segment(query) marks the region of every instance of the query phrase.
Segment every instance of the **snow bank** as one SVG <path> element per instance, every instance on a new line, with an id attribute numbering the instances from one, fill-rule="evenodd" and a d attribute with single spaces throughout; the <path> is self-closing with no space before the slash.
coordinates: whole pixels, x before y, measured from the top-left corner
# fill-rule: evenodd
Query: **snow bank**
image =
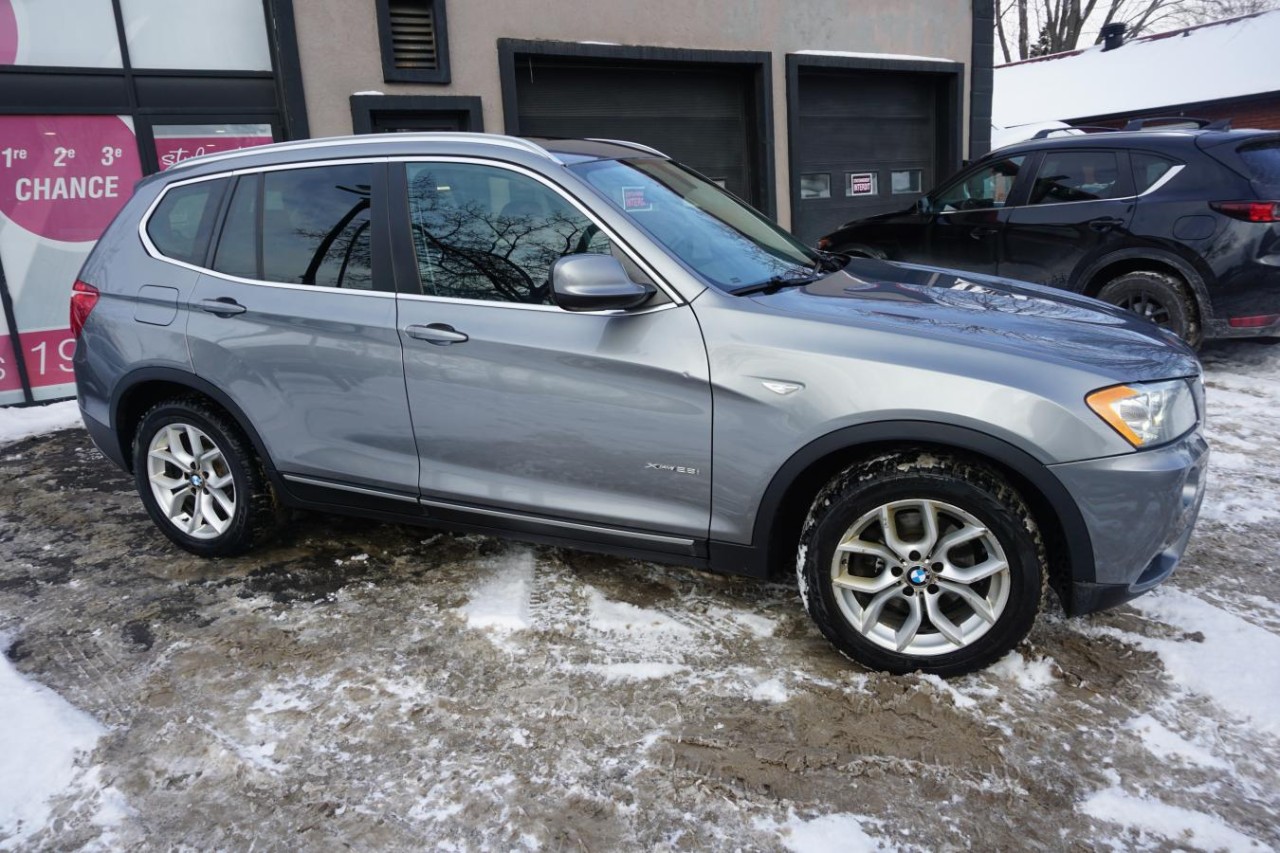
<path id="1" fill-rule="evenodd" d="M 0 846 L 17 846 L 42 828 L 50 816 L 49 799 L 73 786 L 77 776 L 76 759 L 94 748 L 104 728 L 89 715 L 75 708 L 51 690 L 20 675 L 5 656 L 0 654 L 0 811 Z M 0 636 L 0 649 L 8 647 L 8 639 Z"/>
<path id="2" fill-rule="evenodd" d="M 0 407 L 0 445 L 11 443 L 36 435 L 74 427 L 78 427 L 82 425 L 79 409 L 76 401 L 72 400 L 44 405 L 19 408 L 13 407 Z"/>
<path id="3" fill-rule="evenodd" d="M 994 73 L 993 123 L 1005 127 L 1055 119 L 1066 120 L 1096 117 L 1270 92 L 1280 90 L 1280 64 L 1270 61 L 1249 61 L 1273 56 L 1280 41 L 1280 11 L 1197 27 L 1174 33 L 1133 39 L 1117 49 L 1103 52 L 1101 46 L 997 67 Z"/>
<path id="4" fill-rule="evenodd" d="M 1209 697 L 1225 710 L 1251 721 L 1258 729 L 1280 736 L 1280 712 L 1275 699 L 1280 696 L 1280 637 L 1196 597 L 1165 586 L 1135 600 L 1130 604 L 1147 616 L 1186 632 L 1199 632 L 1205 637 L 1202 642 L 1186 639 L 1172 640 L 1133 635 L 1129 638 L 1138 645 L 1158 654 L 1169 677 L 1193 691 Z"/>
<path id="5" fill-rule="evenodd" d="M 1269 849 L 1251 837 L 1229 826 L 1216 816 L 1175 806 L 1147 797 L 1132 796 L 1117 788 L 1113 787 L 1095 793 L 1078 807 L 1081 812 L 1095 818 L 1108 821 L 1135 830 L 1144 835 L 1154 835 L 1175 843 L 1177 849 L 1186 849 L 1185 844 L 1195 849 L 1237 851 Z"/>

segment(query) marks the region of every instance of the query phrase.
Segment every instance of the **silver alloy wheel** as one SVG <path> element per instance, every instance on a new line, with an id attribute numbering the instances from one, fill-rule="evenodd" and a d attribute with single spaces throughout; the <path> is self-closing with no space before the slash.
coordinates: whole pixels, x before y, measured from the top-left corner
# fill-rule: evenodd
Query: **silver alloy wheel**
<path id="1" fill-rule="evenodd" d="M 977 641 L 998 621 L 1009 599 L 1011 573 L 1005 553 L 996 536 L 971 514 L 949 503 L 924 498 L 889 502 L 861 516 L 844 532 L 831 562 L 831 581 L 837 604 L 850 625 L 875 644 L 892 651 L 919 656 L 934 656 L 956 651 Z"/>
<path id="2" fill-rule="evenodd" d="M 167 425 L 156 432 L 149 445 L 147 459 L 149 480 L 153 494 L 161 511 L 174 526 L 184 533 L 196 539 L 213 539 L 225 532 L 235 515 L 237 497 L 233 477 L 223 453 L 206 433 L 191 424 L 176 423 Z"/>

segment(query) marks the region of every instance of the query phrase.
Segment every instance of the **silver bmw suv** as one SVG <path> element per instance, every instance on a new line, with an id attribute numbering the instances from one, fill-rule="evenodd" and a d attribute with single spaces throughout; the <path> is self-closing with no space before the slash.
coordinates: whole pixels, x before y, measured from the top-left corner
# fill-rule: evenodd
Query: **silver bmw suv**
<path id="1" fill-rule="evenodd" d="M 71 296 L 77 387 L 85 424 L 103 454 L 131 473 L 154 524 L 178 546 L 208 557 L 238 554 L 267 538 L 282 505 L 500 535 L 765 578 L 794 569 L 807 611 L 837 650 L 872 668 L 954 675 L 981 667 L 1010 651 L 1029 631 L 1047 584 L 1072 615 L 1115 605 L 1166 580 L 1185 549 L 1203 496 L 1207 455 L 1199 364 L 1190 349 L 1144 320 L 1087 298 L 1000 279 L 814 252 L 720 187 L 654 150 L 627 142 L 540 140 L 469 134 L 408 134 L 302 141 L 199 158 L 143 181 L 87 261 Z"/>

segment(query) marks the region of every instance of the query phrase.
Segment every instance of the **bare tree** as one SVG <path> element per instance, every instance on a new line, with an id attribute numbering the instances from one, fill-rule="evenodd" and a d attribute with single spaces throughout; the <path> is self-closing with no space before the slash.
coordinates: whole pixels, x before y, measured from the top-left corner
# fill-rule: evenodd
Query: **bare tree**
<path id="1" fill-rule="evenodd" d="M 1124 23 L 1128 38 L 1168 29 L 1280 8 L 1280 0 L 996 0 L 997 39 L 1006 62 L 1077 49 L 1085 32 L 1099 32 L 1094 43 L 1101 41 L 1101 27 L 1114 23 Z"/>

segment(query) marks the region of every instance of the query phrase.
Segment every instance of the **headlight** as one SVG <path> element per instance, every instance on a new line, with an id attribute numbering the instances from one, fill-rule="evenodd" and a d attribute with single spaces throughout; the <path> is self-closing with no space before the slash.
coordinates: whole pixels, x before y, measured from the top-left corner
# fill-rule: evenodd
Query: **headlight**
<path id="1" fill-rule="evenodd" d="M 1138 383 L 1111 387 L 1092 392 L 1086 399 L 1090 408 L 1136 448 L 1161 444 L 1177 438 L 1196 425 L 1196 408 L 1192 391 L 1187 381 L 1180 379 L 1153 383 Z"/>

